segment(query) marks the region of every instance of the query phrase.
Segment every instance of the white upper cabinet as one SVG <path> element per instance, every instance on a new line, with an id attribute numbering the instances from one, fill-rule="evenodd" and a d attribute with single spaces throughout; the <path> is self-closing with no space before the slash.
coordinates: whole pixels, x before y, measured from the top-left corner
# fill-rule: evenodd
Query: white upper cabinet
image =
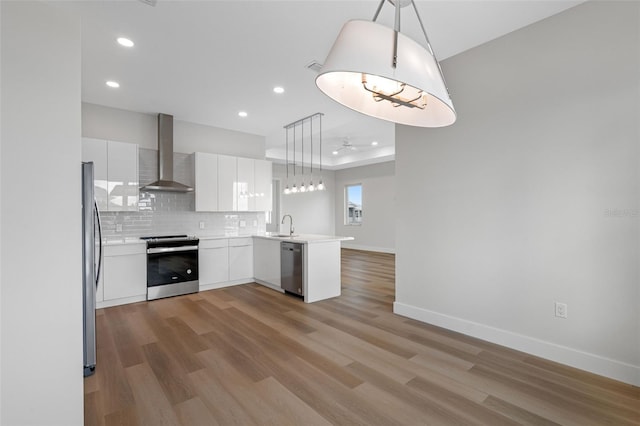
<path id="1" fill-rule="evenodd" d="M 108 211 L 138 211 L 139 190 L 138 173 L 138 146 L 134 144 L 112 141 L 108 141 L 108 188 L 109 192 Z"/>
<path id="2" fill-rule="evenodd" d="M 197 152 L 194 155 L 195 196 L 195 211 L 217 211 L 221 212 L 242 211 L 272 211 L 272 163 L 268 161 L 217 154 Z"/>
<path id="3" fill-rule="evenodd" d="M 237 205 L 235 201 L 237 177 L 237 158 L 232 156 L 218 155 L 218 211 L 233 211 L 237 210 Z"/>
<path id="4" fill-rule="evenodd" d="M 138 160 L 138 145 L 127 143 L 89 138 L 83 138 L 82 151 L 82 161 L 94 161 L 94 173 L 95 195 L 100 211 L 137 211 L 139 195 Z"/>
<path id="5" fill-rule="evenodd" d="M 219 181 L 218 164 L 218 155 L 214 154 L 195 152 L 195 171 L 195 210 L 213 212 L 219 210 L 218 199 L 218 185 Z"/>
<path id="6" fill-rule="evenodd" d="M 255 204 L 254 160 L 252 159 L 239 157 L 237 160 L 237 181 L 235 186 L 236 192 L 235 196 L 236 200 L 237 211 L 256 211 Z"/>
<path id="7" fill-rule="evenodd" d="M 103 140 L 88 138 L 83 138 L 82 145 L 82 162 L 94 162 L 94 194 L 100 211 L 106 211 L 108 202 L 108 181 L 107 166 L 108 162 L 107 149 L 107 141 Z"/>
<path id="8" fill-rule="evenodd" d="M 254 160 L 254 171 L 255 193 L 255 211 L 272 211 L 272 164 L 270 161 L 262 160 Z"/>

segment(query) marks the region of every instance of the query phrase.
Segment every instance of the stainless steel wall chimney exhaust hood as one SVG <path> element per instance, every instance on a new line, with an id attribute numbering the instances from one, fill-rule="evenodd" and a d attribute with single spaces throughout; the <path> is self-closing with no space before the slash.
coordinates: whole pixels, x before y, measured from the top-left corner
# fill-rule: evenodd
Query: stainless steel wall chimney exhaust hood
<path id="1" fill-rule="evenodd" d="M 186 192 L 191 192 L 195 189 L 173 180 L 173 115 L 159 113 L 158 116 L 158 167 L 159 179 L 152 183 L 141 188 L 144 191 Z"/>

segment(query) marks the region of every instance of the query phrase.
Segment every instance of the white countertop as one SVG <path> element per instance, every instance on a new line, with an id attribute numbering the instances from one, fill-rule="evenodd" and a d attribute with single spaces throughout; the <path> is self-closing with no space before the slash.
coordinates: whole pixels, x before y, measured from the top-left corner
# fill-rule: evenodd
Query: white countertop
<path id="1" fill-rule="evenodd" d="M 288 241 L 302 243 L 311 243 L 330 242 L 354 240 L 353 237 L 336 236 L 312 234 L 296 234 L 292 237 L 285 235 L 274 233 L 265 233 L 267 234 L 255 235 L 235 235 L 231 236 L 227 235 L 201 236 L 196 236 L 201 240 L 229 239 L 242 238 L 259 238 L 284 241 Z M 108 246 L 115 245 L 146 244 L 146 242 L 137 237 L 108 237 L 103 240 L 103 244 Z"/>
<path id="2" fill-rule="evenodd" d="M 120 237 L 108 237 L 103 239 L 103 245 L 118 245 L 141 244 L 146 244 L 146 242 L 142 240 L 138 237 L 128 237 L 124 238 Z"/>
<path id="3" fill-rule="evenodd" d="M 273 240 L 288 241 L 300 243 L 313 243 L 330 242 L 345 241 L 354 240 L 354 237 L 336 236 L 313 234 L 295 234 L 291 236 L 274 233 L 267 233 L 263 235 L 254 235 L 255 238 L 271 239 Z"/>
<path id="4" fill-rule="evenodd" d="M 255 235 L 252 234 L 248 234 L 250 235 L 212 235 L 214 236 L 208 235 L 195 235 L 201 240 L 206 240 L 225 239 L 246 238 L 251 238 Z"/>

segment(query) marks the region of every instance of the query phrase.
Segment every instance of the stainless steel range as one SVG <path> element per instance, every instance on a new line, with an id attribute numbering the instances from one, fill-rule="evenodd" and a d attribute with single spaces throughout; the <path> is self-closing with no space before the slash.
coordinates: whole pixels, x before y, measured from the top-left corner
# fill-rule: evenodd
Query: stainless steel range
<path id="1" fill-rule="evenodd" d="M 146 241 L 147 247 L 147 300 L 151 300 L 173 296 L 198 292 L 199 288 L 198 261 L 198 249 L 199 239 L 193 236 L 181 235 L 165 236 L 141 237 Z"/>

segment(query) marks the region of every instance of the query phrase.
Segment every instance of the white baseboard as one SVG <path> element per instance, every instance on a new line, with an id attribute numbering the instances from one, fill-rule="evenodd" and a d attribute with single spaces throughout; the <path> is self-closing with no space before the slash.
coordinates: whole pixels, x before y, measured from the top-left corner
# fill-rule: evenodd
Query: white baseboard
<path id="1" fill-rule="evenodd" d="M 394 313 L 413 319 L 441 327 L 504 346 L 546 359 L 634 385 L 640 387 L 640 366 L 629 364 L 534 338 L 486 325 L 466 320 L 398 302 L 394 302 Z"/>
<path id="2" fill-rule="evenodd" d="M 211 284 L 200 284 L 199 291 L 204 291 L 223 288 L 238 285 L 251 283 L 255 282 L 253 278 L 249 279 L 246 279 L 230 281 L 223 282 Z"/>
<path id="3" fill-rule="evenodd" d="M 136 296 L 122 298 L 116 299 L 105 300 L 100 302 L 96 302 L 96 309 L 100 309 L 127 304 L 139 302 L 146 301 L 146 292 L 145 294 Z"/>
<path id="4" fill-rule="evenodd" d="M 371 246 L 353 244 L 346 242 L 341 243 L 342 248 L 359 250 L 377 252 L 395 254 L 395 248 L 387 248 Z"/>
<path id="5" fill-rule="evenodd" d="M 256 278 L 254 281 L 256 283 L 264 286 L 279 292 L 284 293 L 284 291 L 281 287 L 262 280 Z"/>

